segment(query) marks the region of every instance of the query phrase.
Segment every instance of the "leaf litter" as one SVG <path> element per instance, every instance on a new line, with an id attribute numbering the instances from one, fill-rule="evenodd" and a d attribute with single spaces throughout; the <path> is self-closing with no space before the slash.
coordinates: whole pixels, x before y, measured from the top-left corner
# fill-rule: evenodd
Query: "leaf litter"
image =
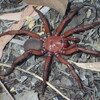
<path id="1" fill-rule="evenodd" d="M 99 99 L 100 98 L 98 94 L 100 90 L 98 89 L 99 85 L 96 85 L 100 83 L 100 77 L 99 72 L 95 72 L 100 70 L 99 64 L 100 58 L 92 55 L 82 53 L 78 53 L 71 56 L 67 56 L 66 59 L 71 59 L 70 63 L 71 62 L 77 65 L 72 65 L 75 67 L 76 71 L 83 80 L 83 82 L 85 86 L 87 92 L 86 96 L 83 95 L 78 88 L 76 82 L 66 67 L 58 62 L 58 64 L 56 64 L 57 60 L 55 58 L 52 66 L 52 71 L 50 75 L 50 81 L 48 81 L 52 84 L 65 95 L 70 98 L 72 99 L 79 100 L 77 99 L 82 100 L 86 99 L 87 100 L 91 98 Z M 25 95 L 28 95 L 28 92 L 30 92 L 29 95 L 31 96 L 35 95 L 34 93 L 38 94 L 40 96 L 38 97 L 36 96 L 37 100 L 38 100 L 38 98 L 41 100 L 52 100 L 56 97 L 59 100 L 61 100 L 59 96 L 51 89 L 49 87 L 47 88 L 45 97 L 44 98 L 41 94 L 41 88 L 42 83 L 38 80 L 32 80 L 32 78 L 31 76 L 24 73 L 18 71 L 19 75 L 20 76 L 22 80 L 20 80 L 17 78 L 15 78 L 17 74 L 14 73 L 7 77 L 6 78 L 3 83 L 7 85 L 11 91 L 12 87 L 14 87 L 15 92 L 12 92 L 13 96 L 15 96 L 15 97 L 22 94 L 24 95 L 23 98 L 25 99 Z M 91 29 L 86 31 L 79 34 L 73 34 L 74 37 L 80 37 L 80 41 L 79 45 L 85 46 L 86 48 L 91 49 L 92 46 L 86 44 L 93 43 L 94 40 L 97 41 L 99 40 L 99 35 L 97 29 L 98 28 L 96 28 L 92 30 L 96 30 L 91 36 L 87 34 L 89 34 L 91 30 Z M 84 9 L 80 11 L 79 12 L 78 18 L 75 17 L 71 23 L 72 24 L 68 24 L 68 26 L 64 31 L 68 30 L 70 28 L 77 27 L 75 26 L 82 24 L 84 19 L 86 21 L 83 23 L 92 22 L 93 18 L 95 19 L 95 13 L 92 13 L 92 19 L 90 14 L 90 11 L 88 15 L 87 14 L 88 18 L 84 15 L 86 10 L 90 9 L 89 6 L 85 7 L 84 7 Z M 37 75 L 42 76 L 43 70 L 43 63 L 41 64 L 39 60 L 39 58 L 36 58 L 32 57 L 32 60 L 30 60 L 22 64 L 20 67 L 25 69 L 28 66 L 32 69 L 29 69 L 34 73 L 39 74 Z M 49 18 L 49 22 L 53 20 L 55 30 L 60 21 L 62 17 L 61 14 L 57 23 L 55 21 L 57 17 L 55 16 L 59 16 L 59 13 L 52 9 L 45 15 Z M 14 49 L 12 49 L 10 54 L 11 54 L 14 59 L 18 57 L 19 54 L 17 53 L 19 52 Z M 24 37 L 26 39 L 30 37 L 24 36 L 22 40 L 21 36 L 15 36 L 15 39 L 17 39 L 21 41 L 24 41 Z M 11 64 L 13 60 L 9 57 L 7 64 Z M 40 28 L 41 27 L 38 27 L 35 29 L 36 33 L 39 32 Z M 38 22 L 40 25 L 41 23 L 40 21 L 36 21 L 36 26 Z M 19 46 L 21 50 L 22 48 L 22 46 L 20 45 L 16 45 Z M 5 61 L 6 57 L 6 54 L 4 59 L 3 57 L 3 61 Z M 76 4 L 71 4 L 73 5 L 72 7 L 73 9 L 73 6 L 78 5 Z M 15 45 L 13 42 L 11 48 Z M 28 25 L 24 26 L 22 27 L 25 28 L 28 26 Z M 91 9 L 96 10 L 92 6 Z M 86 40 L 85 36 L 87 36 L 88 39 Z M 7 46 L 4 51 L 4 53 L 7 49 Z M 76 19 L 79 21 L 74 21 L 74 19 Z M 18 89 L 19 87 L 19 90 L 16 89 L 16 85 Z M 84 71 L 83 69 L 79 69 L 84 67 Z M 20 88 L 20 84 L 22 87 L 24 88 Z M 33 67 L 31 67 L 30 66 L 33 64 Z M 52 16 L 54 17 L 52 20 Z M 34 59 L 34 63 L 32 62 Z M 34 64 L 39 63 L 36 65 Z M 43 61 L 45 60 L 43 59 L 42 59 Z M 84 74 L 83 75 L 83 76 L 80 75 Z M 68 83 L 68 84 L 66 83 L 67 81 Z M 18 97 L 22 98 L 20 96 Z M 63 97 L 62 100 L 64 100 Z M 43 35 L 45 34 L 40 34 Z M 25 78 L 23 77 L 26 76 Z M 10 81 L 7 80 L 12 80 Z M 14 53 L 15 51 L 15 55 Z M 78 68 L 79 66 L 80 68 Z M 82 16 L 84 17 L 81 17 Z M 94 71 L 91 71 L 92 70 Z M 36 85 L 33 85 L 34 84 Z M 36 91 L 33 91 L 34 90 Z"/>

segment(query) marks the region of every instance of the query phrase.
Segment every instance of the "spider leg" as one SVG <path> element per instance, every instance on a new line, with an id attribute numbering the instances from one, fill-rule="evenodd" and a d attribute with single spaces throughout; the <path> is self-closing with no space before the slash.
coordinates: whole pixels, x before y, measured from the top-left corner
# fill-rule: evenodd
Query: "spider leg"
<path id="1" fill-rule="evenodd" d="M 79 42 L 81 40 L 78 38 L 64 38 L 64 41 L 72 41 Z"/>
<path id="2" fill-rule="evenodd" d="M 94 27 L 98 25 L 100 25 L 100 22 L 95 22 L 93 23 L 88 25 L 82 26 L 80 26 L 76 28 L 72 29 L 68 31 L 63 34 L 63 37 L 66 37 L 78 31 L 82 31 L 86 29 L 88 29 Z"/>
<path id="3" fill-rule="evenodd" d="M 43 13 L 38 10 L 34 7 L 33 7 L 36 12 L 37 12 L 41 19 L 44 25 L 45 31 L 47 35 L 48 38 L 50 35 L 50 28 L 48 27 L 50 27 L 48 22 L 46 18 L 43 14 Z"/>
<path id="4" fill-rule="evenodd" d="M 60 53 L 64 51 L 68 50 L 77 46 L 77 44 L 75 43 L 71 45 L 66 48 L 63 48 L 60 52 Z"/>
<path id="5" fill-rule="evenodd" d="M 60 62 L 66 65 L 67 65 L 67 66 L 71 72 L 73 76 L 74 76 L 77 81 L 80 88 L 81 89 L 83 89 L 83 84 L 82 86 L 81 80 L 77 73 L 75 71 L 73 66 L 66 60 L 59 55 L 57 53 L 56 56 Z"/>
<path id="6" fill-rule="evenodd" d="M 98 56 L 100 56 L 100 52 L 95 51 L 86 49 L 81 47 L 76 47 L 78 46 L 71 48 L 65 51 L 60 52 L 61 54 L 68 55 L 78 51 L 82 51 L 86 53 L 89 53 L 94 54 Z"/>
<path id="7" fill-rule="evenodd" d="M 49 72 L 48 74 L 50 67 L 51 60 L 52 58 L 52 54 L 49 53 L 46 58 L 43 72 L 43 86 L 42 93 L 44 96 L 45 89 L 47 86 L 46 81 L 48 80 L 48 76 Z"/>
<path id="8" fill-rule="evenodd" d="M 26 30 L 14 30 L 6 32 L 4 34 L 0 34 L 0 37 L 6 35 L 12 35 L 21 34 L 25 34 L 30 36 L 34 38 L 41 39 L 42 39 L 39 35 L 33 32 Z"/>
<path id="9" fill-rule="evenodd" d="M 12 63 L 10 70 L 6 73 L 0 75 L 1 76 L 6 76 L 12 73 L 15 68 L 15 65 L 26 57 L 30 54 L 38 55 L 42 55 L 46 53 L 42 50 L 41 51 L 35 50 L 29 50 L 25 52 Z"/>
<path id="10" fill-rule="evenodd" d="M 79 7 L 69 13 L 66 18 L 62 20 L 62 21 L 58 27 L 56 31 L 55 37 L 56 36 L 58 36 L 61 32 L 65 24 L 78 12 L 83 6 L 82 6 L 80 7 Z"/>
<path id="11" fill-rule="evenodd" d="M 63 49 L 61 50 L 65 49 L 65 50 L 69 48 L 70 44 L 69 46 L 69 41 L 79 42 L 81 40 L 78 38 L 63 38 L 62 41 L 63 45 Z"/>

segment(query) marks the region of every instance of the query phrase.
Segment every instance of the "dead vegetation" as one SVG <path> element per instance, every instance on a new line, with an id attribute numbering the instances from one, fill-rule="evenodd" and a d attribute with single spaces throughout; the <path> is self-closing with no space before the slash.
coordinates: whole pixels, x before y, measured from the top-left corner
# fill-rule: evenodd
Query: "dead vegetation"
<path id="1" fill-rule="evenodd" d="M 84 86 L 85 90 L 84 92 L 81 92 L 77 85 L 76 81 L 75 81 L 70 72 L 66 67 L 66 66 L 60 63 L 55 58 L 52 64 L 52 69 L 49 80 L 48 87 L 44 96 L 42 94 L 41 96 L 42 82 L 39 80 L 43 80 L 39 77 L 42 77 L 44 62 L 45 56 L 44 58 L 40 57 L 37 57 L 33 56 L 28 59 L 18 66 L 14 72 L 10 76 L 6 77 L 1 81 L 0 94 L 0 99 L 3 100 L 7 100 L 8 97 L 9 99 L 8 100 L 14 100 L 15 97 L 15 100 L 31 100 L 31 98 L 35 98 L 32 100 L 62 100 L 70 98 L 72 100 L 99 100 L 100 98 L 100 90 L 99 86 L 100 82 L 100 77 L 99 72 L 100 68 L 98 69 L 95 67 L 99 67 L 100 57 L 79 52 L 80 53 L 75 54 L 72 56 L 66 56 L 65 59 L 70 59 L 72 63 L 73 62 L 73 66 L 75 67 L 76 71 L 81 78 Z M 20 35 L 16 36 L 6 45 L 7 41 L 2 48 L 2 44 L 0 44 L 0 49 L 2 49 L 0 52 L 2 55 L 2 51 L 5 46 L 1 60 L 0 67 L 1 65 L 1 71 L 5 71 L 6 66 L 11 65 L 13 60 L 15 60 L 18 56 L 22 54 L 24 49 L 23 49 L 22 45 L 26 40 L 30 38 L 31 37 L 25 36 L 18 36 Z M 100 11 L 99 12 L 100 5 L 97 3 L 100 1 L 96 0 L 95 5 L 96 7 L 92 6 L 91 2 L 86 6 L 78 12 L 78 13 L 68 25 L 64 30 L 65 31 L 80 25 L 83 24 L 91 23 L 95 20 L 96 21 L 100 21 L 100 15 L 99 17 Z M 100 51 L 100 31 L 99 27 L 96 27 L 89 30 L 82 32 L 79 34 L 73 34 L 73 36 L 77 38 L 77 36 L 81 40 L 79 44 L 81 46 L 89 49 L 94 50 Z M 27 14 L 28 18 L 22 24 L 18 23 L 23 20 L 20 19 L 17 24 L 21 25 L 18 29 L 22 28 L 23 29 L 27 29 L 35 32 L 42 36 L 46 36 L 43 32 L 43 25 L 40 20 L 36 20 L 35 21 L 31 19 L 30 14 L 34 14 L 30 12 L 31 13 Z M 59 23 L 63 17 L 56 11 L 53 9 L 51 9 L 45 14 L 50 23 L 51 27 L 52 30 L 58 28 L 56 27 L 60 24 Z M 1 26 L 0 31 L 2 33 L 7 30 L 6 29 L 10 30 L 9 25 L 11 26 L 13 23 L 13 28 L 15 28 L 14 24 L 16 24 L 16 21 L 2 20 L 0 22 Z M 71 9 L 73 9 L 79 5 L 81 4 L 75 2 L 71 4 Z M 93 71 L 91 67 L 88 71 L 88 67 L 87 63 L 90 63 L 90 67 L 91 65 L 94 69 Z M 29 26 L 31 21 L 33 22 L 34 21 L 36 22 L 31 24 L 34 25 L 30 28 Z M 82 64 L 86 69 L 79 68 Z M 5 37 L 6 39 L 5 40 L 9 41 L 12 37 L 9 38 Z M 9 95 L 10 96 L 6 96 L 5 90 Z M 13 99 L 11 95 L 13 95 Z M 30 99 L 28 98 L 26 97 L 30 97 Z M 77 62 L 77 64 L 75 63 L 74 62 Z M 95 63 L 98 62 L 98 64 Z M 50 85 L 52 84 L 53 86 Z M 54 89 L 56 88 L 57 90 Z"/>

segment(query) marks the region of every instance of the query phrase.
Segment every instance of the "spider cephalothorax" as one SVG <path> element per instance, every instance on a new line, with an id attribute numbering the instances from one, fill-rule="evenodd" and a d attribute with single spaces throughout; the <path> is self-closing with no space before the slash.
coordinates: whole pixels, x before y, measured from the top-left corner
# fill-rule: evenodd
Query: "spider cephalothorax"
<path id="1" fill-rule="evenodd" d="M 62 21 L 58 27 L 54 36 L 51 35 L 50 33 L 51 33 L 49 25 L 47 20 L 43 14 L 38 10 L 34 8 L 35 10 L 39 15 L 44 24 L 45 31 L 46 35 L 46 39 L 43 38 L 33 32 L 28 31 L 24 30 L 12 31 L 7 32 L 1 35 L 0 36 L 0 37 L 6 35 L 22 34 L 26 34 L 34 38 L 41 40 L 43 44 L 42 45 L 42 49 L 40 50 L 32 49 L 28 49 L 18 58 L 13 62 L 10 70 L 6 73 L 1 76 L 6 76 L 13 72 L 15 64 L 16 64 L 26 57 L 30 54 L 38 55 L 42 55 L 47 54 L 44 67 L 43 76 L 43 93 L 44 93 L 46 86 L 46 82 L 48 79 L 47 74 L 48 76 L 48 71 L 50 67 L 51 66 L 49 66 L 53 56 L 54 56 L 62 63 L 66 65 L 67 65 L 67 66 L 77 81 L 80 88 L 81 89 L 83 89 L 83 84 L 82 86 L 81 80 L 77 73 L 74 70 L 74 68 L 68 61 L 61 57 L 61 55 L 68 55 L 78 51 L 82 51 L 88 53 L 94 54 L 98 56 L 100 56 L 100 52 L 89 50 L 86 49 L 81 47 L 78 47 L 76 43 L 72 44 L 71 45 L 69 41 L 77 42 L 80 40 L 77 38 L 68 38 L 68 36 L 78 31 L 82 31 L 86 29 L 91 28 L 97 25 L 100 25 L 100 22 L 96 22 L 88 25 L 76 27 L 76 28 L 69 30 L 62 35 L 60 35 L 61 32 L 64 26 L 78 11 L 79 10 L 84 6 L 80 6 L 82 7 L 77 8 L 69 13 Z"/>

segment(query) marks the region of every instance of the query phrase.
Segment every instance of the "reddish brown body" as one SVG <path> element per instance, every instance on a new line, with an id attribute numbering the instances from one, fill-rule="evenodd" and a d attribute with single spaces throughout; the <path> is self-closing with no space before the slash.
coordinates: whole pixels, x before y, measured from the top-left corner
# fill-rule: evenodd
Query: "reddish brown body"
<path id="1" fill-rule="evenodd" d="M 48 51 L 54 53 L 59 52 L 63 47 L 64 43 L 61 41 L 63 40 L 62 37 L 58 36 L 50 36 L 52 37 L 48 37 L 45 41 L 44 39 L 44 48 Z"/>
<path id="2" fill-rule="evenodd" d="M 49 65 L 50 65 L 53 55 L 54 56 L 62 63 L 66 65 L 67 65 L 67 66 L 78 83 L 78 84 L 81 90 L 82 88 L 83 90 L 83 84 L 82 86 L 81 80 L 77 73 L 74 70 L 74 68 L 68 61 L 61 57 L 61 55 L 68 55 L 78 51 L 82 51 L 88 53 L 94 54 L 98 56 L 100 56 L 100 52 L 89 50 L 86 49 L 81 47 L 78 47 L 76 43 L 72 44 L 69 44 L 69 41 L 78 42 L 79 42 L 79 39 L 77 38 L 68 38 L 68 36 L 78 31 L 82 31 L 86 29 L 91 28 L 95 26 L 100 25 L 100 22 L 96 22 L 88 25 L 82 26 L 77 27 L 66 32 L 62 35 L 60 35 L 61 32 L 66 22 L 67 23 L 80 9 L 84 6 L 80 6 L 82 7 L 77 8 L 73 11 L 68 14 L 65 19 L 64 18 L 58 27 L 54 36 L 51 35 L 50 32 L 51 34 L 50 28 L 48 22 L 43 14 L 39 11 L 34 8 L 39 15 L 44 24 L 45 32 L 47 37 L 45 38 L 47 39 L 42 38 L 38 35 L 33 32 L 22 30 L 14 31 L 10 31 L 5 33 L 1 35 L 0 36 L 0 37 L 5 35 L 22 34 L 26 34 L 34 38 L 41 40 L 43 42 L 43 46 L 41 50 L 31 49 L 26 51 L 18 58 L 13 62 L 10 70 L 6 73 L 1 76 L 6 76 L 13 72 L 15 64 L 16 64 L 20 61 L 26 57 L 30 54 L 39 55 L 43 55 L 47 53 L 47 56 L 45 62 L 43 74 L 43 95 L 46 87 L 46 82 L 48 79 L 47 74 L 48 76 L 48 71 L 50 67 Z"/>

